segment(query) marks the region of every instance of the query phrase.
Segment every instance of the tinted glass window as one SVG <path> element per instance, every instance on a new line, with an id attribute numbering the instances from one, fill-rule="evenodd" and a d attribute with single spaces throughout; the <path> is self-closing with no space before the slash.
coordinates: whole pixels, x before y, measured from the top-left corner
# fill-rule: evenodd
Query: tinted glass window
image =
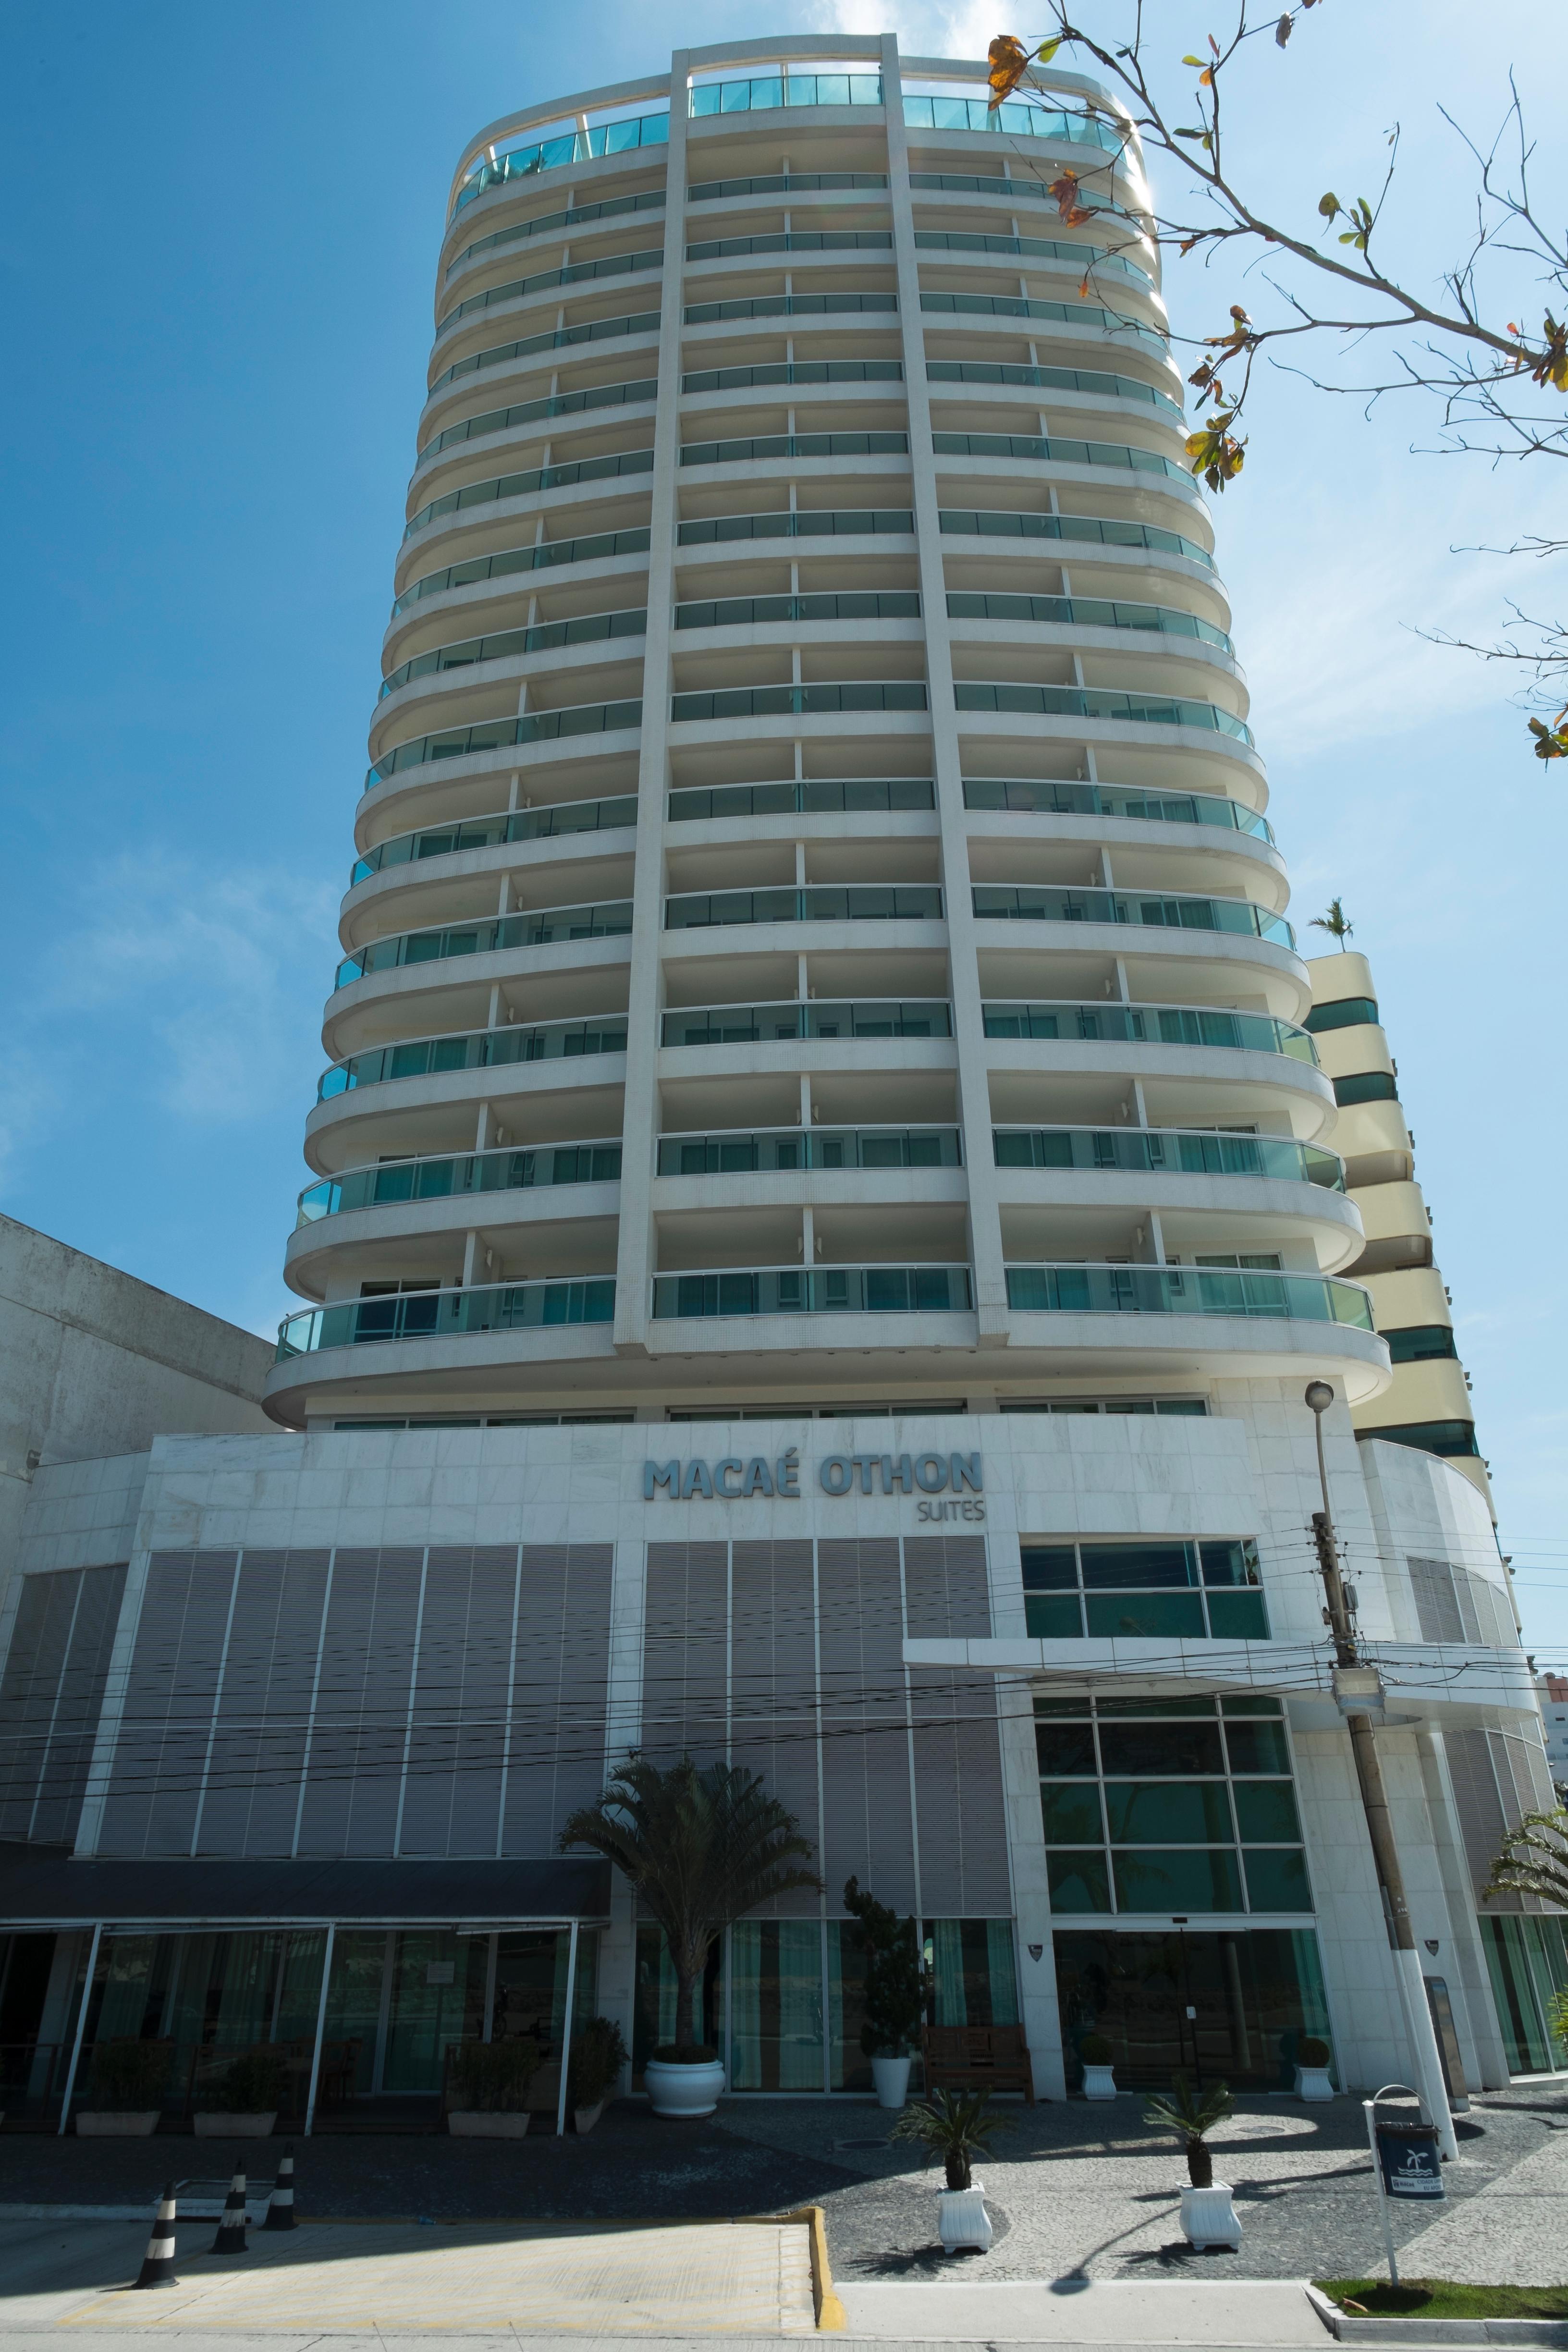
<path id="1" fill-rule="evenodd" d="M 1021 1548 L 1023 1581 L 1026 1591 L 1044 1591 L 1075 1588 L 1078 1582 L 1074 1550 L 1071 1546 L 1027 1546 Z"/>
<path id="2" fill-rule="evenodd" d="M 1069 1845 L 1101 1843 L 1102 1832 L 1098 1791 L 1094 1785 L 1079 1781 L 1042 1783 L 1042 1808 L 1045 1837 L 1048 1843 Z"/>
<path id="3" fill-rule="evenodd" d="M 1107 1780 L 1104 1788 L 1110 1839 L 1113 1844 L 1198 1844 L 1234 1841 L 1224 1782 L 1215 1781 L 1136 1783 Z"/>
<path id="4" fill-rule="evenodd" d="M 1282 1726 L 1277 1723 L 1230 1721 L 1226 1727 L 1232 1772 L 1285 1774 L 1290 1770 Z"/>
<path id="5" fill-rule="evenodd" d="M 1221 1774 L 1223 1769 L 1218 1727 L 1215 1723 L 1103 1724 L 1100 1733 L 1106 1773 L 1127 1777 Z M 1266 1726 L 1245 1726 L 1243 1731 L 1271 1728 Z"/>
<path id="6" fill-rule="evenodd" d="M 1094 1590 L 1190 1586 L 1196 1582 L 1192 1545 L 1181 1542 L 1166 1544 L 1086 1544 L 1081 1549 L 1085 1588 Z"/>
<path id="7" fill-rule="evenodd" d="M 1096 1770 L 1093 1735 L 1089 1725 L 1037 1725 L 1037 1745 L 1039 1770 L 1043 1776 L 1094 1776 Z"/>

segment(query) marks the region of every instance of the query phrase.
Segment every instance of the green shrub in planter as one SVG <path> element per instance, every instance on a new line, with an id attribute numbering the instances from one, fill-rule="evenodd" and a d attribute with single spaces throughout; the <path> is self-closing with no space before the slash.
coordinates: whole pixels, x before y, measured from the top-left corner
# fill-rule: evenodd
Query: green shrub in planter
<path id="1" fill-rule="evenodd" d="M 170 2042 L 133 2040 L 102 2042 L 94 2049 L 89 2072 L 89 2091 L 83 2104 L 90 2111 L 143 2113 L 160 2106 L 172 2066 L 173 2048 Z"/>
<path id="2" fill-rule="evenodd" d="M 1297 2063 L 1303 2068 L 1321 2068 L 1329 2065 L 1331 2053 L 1328 2042 L 1321 2038 L 1308 2036 L 1300 2038 L 1297 2050 Z"/>
<path id="3" fill-rule="evenodd" d="M 845 1907 L 856 1923 L 854 1940 L 864 1958 L 861 2050 L 868 2058 L 907 2056 L 919 2050 L 926 1993 L 920 1932 L 912 1916 L 900 1921 L 895 1911 L 861 1889 L 852 1875 L 842 1891 Z"/>
<path id="4" fill-rule="evenodd" d="M 1108 2037 L 1098 2033 L 1091 2033 L 1083 2037 L 1079 2053 L 1082 2062 L 1088 2065 L 1110 2065 L 1114 2059 L 1114 2045 Z"/>
<path id="5" fill-rule="evenodd" d="M 280 2056 L 264 2050 L 242 2053 L 223 2072 L 200 2089 L 196 2104 L 205 2112 L 235 2115 L 260 2115 L 279 2110 L 285 2104 L 289 2088 L 289 2072 Z"/>
<path id="6" fill-rule="evenodd" d="M 570 2066 L 570 2103 L 574 2109 L 595 2106 L 605 2099 L 627 2063 L 629 2055 L 617 2022 L 598 2015 L 589 2020 L 574 2039 Z"/>
<path id="7" fill-rule="evenodd" d="M 486 2043 L 476 2040 L 458 2043 L 450 2060 L 448 2081 L 448 2106 L 458 2112 L 519 2112 L 524 2107 L 528 2088 L 543 2058 L 539 2043 L 529 2037 Z"/>

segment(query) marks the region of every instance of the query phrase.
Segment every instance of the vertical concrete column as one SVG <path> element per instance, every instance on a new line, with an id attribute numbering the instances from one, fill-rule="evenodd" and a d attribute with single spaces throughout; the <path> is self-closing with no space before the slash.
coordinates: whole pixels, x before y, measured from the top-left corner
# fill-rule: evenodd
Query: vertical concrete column
<path id="1" fill-rule="evenodd" d="M 896 37 L 881 40 L 891 222 L 893 231 L 940 846 L 969 1219 L 969 1248 L 981 1344 L 1005 1345 L 1010 1327 L 994 1161 L 975 922 L 973 915 L 961 763 L 943 571 L 907 138 Z"/>
<path id="2" fill-rule="evenodd" d="M 997 1696 L 1005 1824 L 1015 1906 L 1020 2012 L 1038 2095 L 1056 2099 L 1066 2098 L 1066 2085 L 1034 1726 L 1031 1685 L 1026 1676 L 998 1675 Z"/>

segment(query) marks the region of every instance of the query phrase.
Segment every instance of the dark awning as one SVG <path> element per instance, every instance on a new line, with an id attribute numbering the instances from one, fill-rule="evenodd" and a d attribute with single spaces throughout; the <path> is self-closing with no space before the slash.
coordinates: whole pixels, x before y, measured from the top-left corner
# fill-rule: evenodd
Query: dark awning
<path id="1" fill-rule="evenodd" d="M 594 1857 L 524 1860 L 205 1859 L 74 1859 L 58 1848 L 44 1850 L 0 1843 L 0 1923 L 9 1928 L 132 1925 L 425 1925 L 489 1927 L 606 1919 L 609 1912 L 609 1864 Z"/>

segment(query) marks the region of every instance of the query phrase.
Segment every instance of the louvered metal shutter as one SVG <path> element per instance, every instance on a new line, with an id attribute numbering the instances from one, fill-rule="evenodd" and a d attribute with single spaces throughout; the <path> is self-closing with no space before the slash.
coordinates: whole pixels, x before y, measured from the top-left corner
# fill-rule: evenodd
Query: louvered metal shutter
<path id="1" fill-rule="evenodd" d="M 903 1549 L 908 1632 L 911 1639 L 988 1638 L 991 1632 L 985 1545 L 983 1537 L 905 1538 Z"/>
<path id="2" fill-rule="evenodd" d="M 724 1756 L 726 1746 L 727 1544 L 653 1543 L 648 1546 L 644 1651 L 644 1749 L 658 1762 L 667 1763 L 688 1752 L 700 1767 Z"/>
<path id="3" fill-rule="evenodd" d="M 0 1689 L 0 1838 L 21 1841 L 31 1837 L 80 1592 L 80 1570 L 27 1577 L 24 1581 Z"/>
<path id="4" fill-rule="evenodd" d="M 1518 1810 L 1510 1778 L 1506 1790 L 1507 1807 L 1499 1787 L 1487 1732 L 1478 1729 L 1454 1729 L 1443 1735 L 1466 1855 L 1475 1895 L 1479 1899 L 1506 1832 L 1513 1824 Z M 1496 1910 L 1517 1910 L 1522 1907 L 1519 1896 L 1505 1895 L 1494 1897 L 1488 1907 Z"/>
<path id="5" fill-rule="evenodd" d="M 542 1858 L 554 1853 L 561 1827 L 571 1811 L 592 1801 L 605 1783 L 612 1547 L 608 1545 L 523 1546 L 521 1553 L 517 1639 L 501 1847 L 509 1856 Z"/>
<path id="6" fill-rule="evenodd" d="M 814 1548 L 809 1540 L 738 1542 L 732 1547 L 730 1714 L 731 1762 L 763 1778 L 768 1792 L 795 1816 L 820 1860 L 824 1842 L 818 1799 Z M 760 1907 L 753 1916 L 795 1917 L 816 1915 L 821 1898 L 803 1889 Z"/>
<path id="7" fill-rule="evenodd" d="M 98 1848 L 103 1853 L 174 1855 L 189 1853 L 212 1722 L 224 1636 L 238 1560 L 234 1551 L 154 1553 L 150 1560 Z"/>
<path id="8" fill-rule="evenodd" d="M 423 1556 L 416 1549 L 338 1549 L 333 1559 L 298 1850 L 306 1854 L 391 1855 L 395 1832 L 406 1732 Z"/>
<path id="9" fill-rule="evenodd" d="M 1422 1639 L 1430 1642 L 1458 1643 L 1467 1639 L 1477 1640 L 1473 1617 L 1468 1630 L 1465 1625 L 1450 1565 L 1447 1561 L 1410 1556 L 1407 1564 Z"/>
<path id="10" fill-rule="evenodd" d="M 494 1855 L 497 1848 L 517 1569 L 516 1548 L 431 1549 L 427 1559 L 416 1677 L 398 1848 L 404 1855 Z"/>
<path id="11" fill-rule="evenodd" d="M 125 1587 L 127 1566 L 121 1564 L 80 1570 L 79 1594 L 33 1816 L 31 1836 L 39 1843 L 72 1843 L 77 1834 Z"/>
<path id="12" fill-rule="evenodd" d="M 899 1545 L 896 1538 L 824 1540 L 819 1546 L 824 1825 L 822 1873 L 827 1885 L 830 1908 L 838 1909 L 845 1880 L 853 1874 L 882 1901 L 905 1913 L 915 1907 L 916 1893 L 910 1810 L 909 1730 L 905 1695 Z"/>
<path id="13" fill-rule="evenodd" d="M 328 1551 L 248 1549 L 242 1556 L 203 1798 L 195 1837 L 196 1851 L 214 1854 L 287 1856 L 292 1849 L 329 1561 Z"/>

